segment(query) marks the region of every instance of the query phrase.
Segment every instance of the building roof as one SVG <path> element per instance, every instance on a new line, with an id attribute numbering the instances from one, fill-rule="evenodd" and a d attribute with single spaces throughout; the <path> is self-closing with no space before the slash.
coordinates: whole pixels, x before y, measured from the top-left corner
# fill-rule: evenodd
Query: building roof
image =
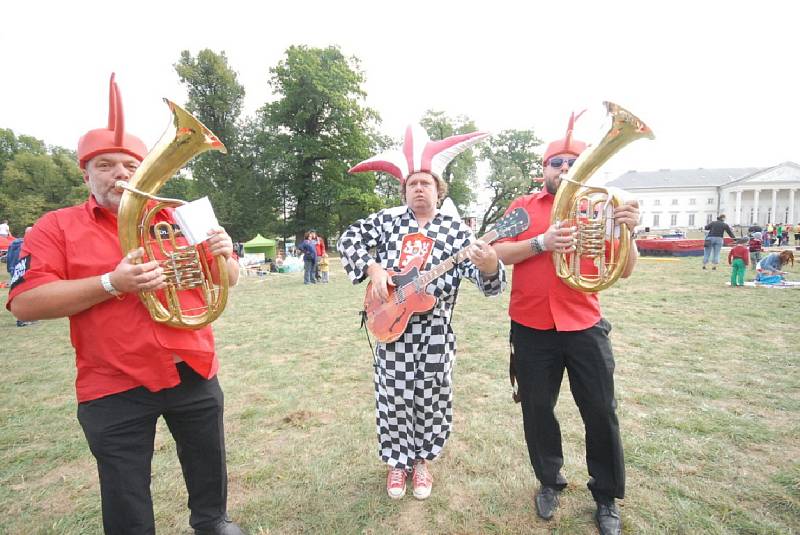
<path id="1" fill-rule="evenodd" d="M 699 168 L 697 169 L 664 169 L 656 171 L 629 171 L 605 185 L 628 190 L 635 189 L 664 188 L 699 187 L 717 187 L 745 177 L 758 171 L 763 168 L 737 168 L 709 169 Z"/>

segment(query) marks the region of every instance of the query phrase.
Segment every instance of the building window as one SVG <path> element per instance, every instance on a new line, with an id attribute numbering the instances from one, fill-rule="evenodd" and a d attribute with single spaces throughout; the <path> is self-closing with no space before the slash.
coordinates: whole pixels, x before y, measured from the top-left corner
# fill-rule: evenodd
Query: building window
<path id="1" fill-rule="evenodd" d="M 670 221 L 670 226 L 673 227 L 677 226 L 677 214 L 671 214 Z"/>
<path id="2" fill-rule="evenodd" d="M 672 202 L 671 203 L 673 206 L 678 205 L 678 199 L 672 199 Z"/>
<path id="3" fill-rule="evenodd" d="M 689 205 L 696 205 L 696 200 L 695 198 L 691 198 L 690 200 L 689 198 Z"/>
<path id="4" fill-rule="evenodd" d="M 660 206 L 660 199 L 655 199 L 653 202 L 654 206 Z"/>
<path id="5" fill-rule="evenodd" d="M 695 213 L 694 215 L 693 213 L 688 215 L 688 225 L 689 227 L 693 227 L 695 224 Z"/>
<path id="6" fill-rule="evenodd" d="M 707 205 L 712 205 L 714 203 L 714 199 L 712 198 L 708 198 L 707 201 Z"/>
<path id="7" fill-rule="evenodd" d="M 653 214 L 653 221 L 652 226 L 654 227 L 658 227 L 659 225 L 659 214 Z"/>
<path id="8" fill-rule="evenodd" d="M 708 213 L 706 217 L 706 224 L 711 223 L 713 215 L 710 213 Z"/>

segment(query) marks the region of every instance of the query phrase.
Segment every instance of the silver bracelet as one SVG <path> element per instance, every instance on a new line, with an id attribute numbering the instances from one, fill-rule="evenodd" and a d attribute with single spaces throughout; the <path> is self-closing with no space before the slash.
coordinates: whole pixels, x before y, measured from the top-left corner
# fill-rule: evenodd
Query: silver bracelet
<path id="1" fill-rule="evenodd" d="M 530 240 L 531 248 L 534 256 L 543 253 L 545 250 L 543 240 L 543 236 L 544 235 L 540 234 Z"/>
<path id="2" fill-rule="evenodd" d="M 123 294 L 115 288 L 111 282 L 110 277 L 110 272 L 102 275 L 100 279 L 101 284 L 104 290 L 115 297 L 119 297 Z"/>

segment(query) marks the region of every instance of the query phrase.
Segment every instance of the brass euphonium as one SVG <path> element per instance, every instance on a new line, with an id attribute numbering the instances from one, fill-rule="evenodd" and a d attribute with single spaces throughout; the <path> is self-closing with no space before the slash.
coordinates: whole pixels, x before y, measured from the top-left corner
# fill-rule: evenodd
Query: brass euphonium
<path id="1" fill-rule="evenodd" d="M 229 285 L 225 258 L 219 255 L 214 258 L 220 285 L 213 284 L 210 267 L 199 245 L 178 245 L 173 226 L 163 221 L 152 223 L 160 210 L 186 204 L 181 200 L 156 197 L 156 192 L 192 158 L 208 150 L 218 150 L 226 154 L 226 148 L 213 133 L 198 120 L 175 103 L 164 99 L 173 114 L 172 122 L 155 147 L 147 155 L 129 181 L 117 181 L 116 187 L 124 190 L 118 212 L 118 232 L 122 253 L 126 254 L 139 247 L 144 247 L 144 257 L 136 262 L 158 260 L 166 278 L 166 287 L 163 291 L 165 304 L 154 291 L 140 291 L 139 296 L 154 321 L 181 329 L 199 329 L 211 323 L 223 312 L 226 303 Z M 198 289 L 203 296 L 203 305 L 183 308 L 179 292 Z M 156 202 L 148 208 L 149 201 Z"/>
<path id="2" fill-rule="evenodd" d="M 653 133 L 647 125 L 634 115 L 617 104 L 604 102 L 612 124 L 599 142 L 584 150 L 562 180 L 555 197 L 551 215 L 551 223 L 577 227 L 576 250 L 570 254 L 552 253 L 557 275 L 569 286 L 582 292 L 597 292 L 612 286 L 621 275 L 627 262 L 631 246 L 631 232 L 616 224 L 613 217 L 614 210 L 624 202 L 618 191 L 611 188 L 583 186 L 593 173 L 621 148 L 639 138 L 654 139 Z M 585 271 L 585 262 L 590 262 L 593 267 Z"/>

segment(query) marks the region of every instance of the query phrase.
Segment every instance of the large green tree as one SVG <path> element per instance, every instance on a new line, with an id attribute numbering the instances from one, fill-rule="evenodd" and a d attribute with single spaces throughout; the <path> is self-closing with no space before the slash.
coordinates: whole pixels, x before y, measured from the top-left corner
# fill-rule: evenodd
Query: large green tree
<path id="1" fill-rule="evenodd" d="M 478 234 L 482 235 L 487 227 L 499 219 L 514 198 L 528 193 L 541 186 L 531 178 L 541 176 L 542 170 L 541 157 L 533 150 L 543 142 L 535 136 L 534 130 L 505 130 L 491 137 L 488 143 L 483 144 L 480 148 L 481 157 L 489 162 L 490 171 L 486 181 L 492 196 L 482 215 L 482 223 Z"/>
<path id="2" fill-rule="evenodd" d="M 58 147 L 47 148 L 43 142 L 29 136 L 15 137 L 10 130 L 0 131 L 0 136 L 3 140 L 0 152 L 0 159 L 4 160 L 0 174 L 0 213 L 3 219 L 9 219 L 13 235 L 21 235 L 25 227 L 31 225 L 45 212 L 60 208 L 77 204 L 86 200 L 87 193 L 82 174 L 76 163 L 76 156 L 74 152 Z M 7 147 L 14 147 L 13 151 L 6 152 Z"/>
<path id="3" fill-rule="evenodd" d="M 469 149 L 460 154 L 447 165 L 442 177 L 448 185 L 448 195 L 462 214 L 475 198 L 475 192 L 477 167 L 473 150 Z M 432 140 L 440 140 L 450 136 L 474 132 L 477 128 L 471 119 L 463 115 L 452 118 L 440 111 L 428 110 L 420 122 L 421 126 L 425 128 Z"/>
<path id="4" fill-rule="evenodd" d="M 247 127 L 240 119 L 245 92 L 243 87 L 238 81 L 236 72 L 230 67 L 225 53 L 203 49 L 195 57 L 188 51 L 183 51 L 175 68 L 182 83 L 186 84 L 188 95 L 186 109 L 194 115 L 224 143 L 228 152 L 227 156 L 214 151 L 205 153 L 195 158 L 191 164 L 191 175 L 185 175 L 184 182 L 179 178 L 164 188 L 167 193 L 186 193 L 209 197 L 220 222 L 235 240 L 245 240 L 263 229 L 266 222 L 263 207 L 270 199 L 264 194 L 263 179 L 255 173 L 251 150 L 247 146 L 247 137 L 242 131 Z"/>
<path id="5" fill-rule="evenodd" d="M 271 69 L 270 85 L 277 99 L 260 110 L 261 130 L 258 146 L 266 147 L 261 154 L 265 168 L 270 166 L 272 182 L 280 198 L 277 209 L 286 212 L 286 233 L 299 238 L 306 229 L 314 228 L 324 236 L 337 232 L 352 221 L 381 206 L 380 200 L 375 193 L 375 177 L 372 173 L 351 175 L 346 172 L 350 166 L 369 156 L 374 148 L 372 128 L 379 116 L 365 105 L 364 79 L 357 58 L 344 56 L 338 47 L 316 48 L 292 45 L 286 52 L 286 57 Z"/>

